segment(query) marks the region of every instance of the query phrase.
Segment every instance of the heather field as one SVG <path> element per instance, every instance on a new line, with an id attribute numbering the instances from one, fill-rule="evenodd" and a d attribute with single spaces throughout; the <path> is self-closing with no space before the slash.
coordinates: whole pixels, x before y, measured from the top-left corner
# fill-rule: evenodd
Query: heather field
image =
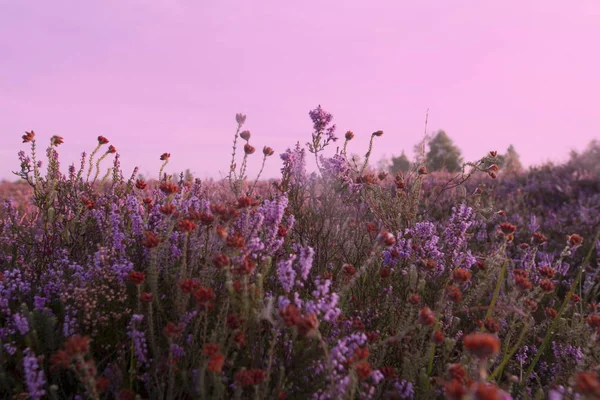
<path id="1" fill-rule="evenodd" d="M 432 172 L 425 142 L 422 155 L 400 170 L 376 168 L 369 156 L 385 132 L 372 132 L 368 149 L 353 148 L 354 132 L 337 133 L 330 114 L 320 107 L 309 112 L 305 128 L 313 133 L 286 149 L 256 146 L 242 113 L 232 118 L 232 147 L 229 177 L 207 183 L 188 174 L 167 174 L 170 153 L 156 154 L 157 176 L 144 178 L 120 168 L 118 141 L 99 136 L 78 165 L 61 166 L 59 155 L 64 138 L 31 131 L 24 133 L 15 182 L 0 185 L 0 398 L 23 399 L 573 399 L 600 399 L 600 267 L 600 145 L 595 142 L 563 164 L 518 169 L 493 148 L 479 159 L 460 163 L 454 172 Z M 268 180 L 246 174 L 248 165 L 281 164 L 280 178 Z M 349 152 L 365 154 L 359 161 Z"/>

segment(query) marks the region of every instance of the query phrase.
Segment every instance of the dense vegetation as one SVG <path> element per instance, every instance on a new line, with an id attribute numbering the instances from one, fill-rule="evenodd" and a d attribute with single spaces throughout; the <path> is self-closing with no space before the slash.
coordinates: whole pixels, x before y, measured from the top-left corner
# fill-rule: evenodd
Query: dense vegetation
<path id="1" fill-rule="evenodd" d="M 595 143 L 563 165 L 548 165 L 524 171 L 503 172 L 495 150 L 476 161 L 452 165 L 447 172 L 428 173 L 428 163 L 445 158 L 441 155 L 409 164 L 402 160 L 396 174 L 371 169 L 368 164 L 371 149 L 383 132 L 374 132 L 362 165 L 346 156 L 355 133 L 347 132 L 337 153 L 331 150 L 338 139 L 331 116 L 320 107 L 310 112 L 314 132 L 306 146 L 297 145 L 281 153 L 281 178 L 271 182 L 245 177 L 246 164 L 258 156 L 242 114 L 235 115 L 237 124 L 229 179 L 219 182 L 204 182 L 162 174 L 171 154 L 163 153 L 160 179 L 149 181 L 122 175 L 117 150 L 101 135 L 93 152 L 62 174 L 57 150 L 64 139 L 54 135 L 47 150 L 48 168 L 42 172 L 34 132 L 26 132 L 22 142 L 31 144 L 31 153 L 21 152 L 19 176 L 28 186 L 5 184 L 0 221 L 0 394 L 1 398 L 62 399 L 208 399 L 244 398 L 263 399 L 403 399 L 422 398 L 475 399 L 600 397 L 599 363 L 600 231 L 600 146 Z M 103 178 L 99 174 L 101 162 L 112 157 L 113 167 Z M 261 160 L 268 163 L 275 150 L 264 146 Z M 317 163 L 318 173 L 307 174 L 306 162 Z"/>

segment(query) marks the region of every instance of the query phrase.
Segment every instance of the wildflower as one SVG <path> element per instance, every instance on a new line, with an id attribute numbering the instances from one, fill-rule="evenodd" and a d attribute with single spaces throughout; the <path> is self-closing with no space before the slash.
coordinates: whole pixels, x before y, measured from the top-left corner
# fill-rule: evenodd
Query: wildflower
<path id="1" fill-rule="evenodd" d="M 220 352 L 220 347 L 218 344 L 212 343 L 208 343 L 203 346 L 203 354 L 210 356 L 219 352 Z"/>
<path id="2" fill-rule="evenodd" d="M 221 253 L 216 255 L 213 258 L 213 263 L 217 268 L 221 269 L 230 265 L 230 260 L 228 256 L 225 254 Z"/>
<path id="3" fill-rule="evenodd" d="M 549 307 L 545 308 L 546 315 L 553 319 L 557 316 L 557 310 L 556 310 L 552 308 Z"/>
<path id="4" fill-rule="evenodd" d="M 595 372 L 589 371 L 585 371 L 583 372 L 579 372 L 575 377 L 575 385 L 579 393 L 593 397 L 600 398 L 600 381 L 597 376 Z"/>
<path id="5" fill-rule="evenodd" d="M 389 232 L 384 230 L 385 231 L 381 231 L 378 238 L 380 243 L 385 246 L 389 247 L 393 246 L 396 242 L 394 235 Z"/>
<path id="6" fill-rule="evenodd" d="M 290 304 L 280 311 L 280 315 L 283 319 L 284 323 L 287 327 L 295 326 L 301 317 L 300 312 L 294 304 Z"/>
<path id="7" fill-rule="evenodd" d="M 390 268 L 385 267 L 380 270 L 379 274 L 382 279 L 384 279 L 390 276 L 391 275 L 391 271 Z"/>
<path id="8" fill-rule="evenodd" d="M 296 322 L 296 326 L 298 330 L 298 333 L 302 336 L 309 336 L 318 329 L 319 322 L 315 314 L 312 313 L 302 317 Z"/>
<path id="9" fill-rule="evenodd" d="M 211 355 L 210 356 L 209 361 L 207 369 L 210 372 L 219 373 L 219 375 L 222 371 L 225 359 L 224 355 L 220 353 L 216 353 Z"/>
<path id="10" fill-rule="evenodd" d="M 64 142 L 63 138 L 60 136 L 55 135 L 51 137 L 51 145 L 53 146 L 57 146 L 63 144 Z"/>
<path id="11" fill-rule="evenodd" d="M 544 266 L 540 268 L 539 267 L 538 271 L 540 274 L 542 276 L 546 278 L 550 279 L 554 277 L 556 272 L 554 269 L 549 266 Z"/>
<path id="12" fill-rule="evenodd" d="M 147 183 L 143 180 L 141 179 L 137 179 L 136 182 L 136 188 L 140 190 L 142 190 L 146 189 L 147 185 Z"/>
<path id="13" fill-rule="evenodd" d="M 236 121 L 239 126 L 243 125 L 245 123 L 246 119 L 246 115 L 245 115 L 241 113 L 237 113 L 236 116 Z"/>
<path id="14" fill-rule="evenodd" d="M 184 293 L 192 293 L 192 292 L 200 287 L 200 284 L 195 281 L 196 280 L 190 279 L 185 279 L 179 283 L 180 290 Z"/>
<path id="15" fill-rule="evenodd" d="M 586 323 L 592 328 L 596 329 L 600 329 L 600 315 L 596 314 L 590 314 L 586 319 Z"/>
<path id="16" fill-rule="evenodd" d="M 497 321 L 491 317 L 487 317 L 484 322 L 484 326 L 488 332 L 493 333 L 497 333 L 500 329 L 500 327 Z"/>
<path id="17" fill-rule="evenodd" d="M 60 368 L 68 368 L 72 360 L 72 358 L 67 352 L 63 350 L 59 350 L 55 354 L 54 353 L 50 359 L 51 370 L 54 370 Z"/>
<path id="18" fill-rule="evenodd" d="M 165 161 L 169 160 L 170 156 L 171 156 L 170 153 L 166 153 L 166 152 L 162 154 L 161 153 L 160 159 L 161 161 Z"/>
<path id="19" fill-rule="evenodd" d="M 450 364 L 448 368 L 448 372 L 451 377 L 459 382 L 465 382 L 466 380 L 466 372 L 462 364 L 456 363 L 458 364 Z"/>
<path id="20" fill-rule="evenodd" d="M 543 291 L 548 292 L 553 292 L 555 288 L 554 284 L 548 279 L 543 279 L 540 283 L 540 287 Z"/>
<path id="21" fill-rule="evenodd" d="M 140 285 L 144 282 L 145 278 L 145 274 L 143 272 L 135 271 L 131 271 L 129 275 L 129 281 L 135 284 L 136 285 Z"/>
<path id="22" fill-rule="evenodd" d="M 239 349 L 245 346 L 246 342 L 246 337 L 243 331 L 238 331 L 234 337 L 234 341 Z"/>
<path id="23" fill-rule="evenodd" d="M 110 382 L 106 377 L 101 376 L 96 378 L 96 388 L 100 394 L 104 392 L 108 389 Z"/>
<path id="24" fill-rule="evenodd" d="M 98 136 L 97 141 L 98 139 L 98 144 L 101 145 L 108 144 L 109 142 L 109 140 L 103 136 Z"/>
<path id="25" fill-rule="evenodd" d="M 274 154 L 274 150 L 271 147 L 265 146 L 263 148 L 263 154 L 266 156 L 271 156 Z"/>
<path id="26" fill-rule="evenodd" d="M 154 297 L 154 296 L 152 293 L 144 292 L 140 294 L 140 301 L 143 303 L 150 303 L 153 301 Z"/>
<path id="27" fill-rule="evenodd" d="M 178 187 L 175 183 L 162 181 L 159 187 L 159 188 L 166 196 L 170 195 L 178 192 L 179 188 Z"/>
<path id="28" fill-rule="evenodd" d="M 208 288 L 201 286 L 192 293 L 192 294 L 197 304 L 200 308 L 205 309 L 212 307 L 212 301 L 216 297 L 212 288 Z"/>
<path id="29" fill-rule="evenodd" d="M 496 157 L 497 155 L 497 151 L 490 151 L 489 154 L 491 157 Z"/>
<path id="30" fill-rule="evenodd" d="M 249 155 L 254 153 L 255 152 L 255 148 L 249 144 L 245 144 L 244 147 L 244 151 L 246 155 Z"/>
<path id="31" fill-rule="evenodd" d="M 421 298 L 419 294 L 415 293 L 408 298 L 408 302 L 413 305 L 417 305 L 421 302 Z"/>
<path id="32" fill-rule="evenodd" d="M 248 370 L 241 370 L 235 373 L 234 378 L 236 383 L 243 387 L 254 386 L 252 385 L 257 385 L 263 382 L 266 376 L 265 372 L 261 369 L 250 369 Z"/>
<path id="33" fill-rule="evenodd" d="M 433 334 L 433 339 L 432 337 L 433 342 L 439 344 L 444 342 L 445 338 L 445 337 L 444 333 L 440 330 L 436 330 Z"/>
<path id="34" fill-rule="evenodd" d="M 355 369 L 359 378 L 362 380 L 366 379 L 370 376 L 371 372 L 370 362 L 366 361 L 362 361 L 357 364 L 356 363 Z"/>
<path id="35" fill-rule="evenodd" d="M 421 166 L 420 168 L 419 166 L 418 173 L 420 175 L 424 175 L 428 174 L 428 172 L 425 166 Z"/>
<path id="36" fill-rule="evenodd" d="M 383 366 L 385 367 L 381 367 L 379 370 L 385 378 L 386 379 L 394 379 L 396 376 L 396 372 L 393 367 L 389 366 Z"/>
<path id="37" fill-rule="evenodd" d="M 168 203 L 163 205 L 162 205 L 159 210 L 162 214 L 167 215 L 172 215 L 175 211 L 175 207 L 172 203 Z"/>
<path id="38" fill-rule="evenodd" d="M 184 219 L 177 222 L 179 223 L 177 224 L 180 231 L 184 233 L 188 233 L 196 229 L 196 224 L 195 226 L 194 222 L 189 219 Z"/>
<path id="39" fill-rule="evenodd" d="M 252 206 L 257 205 L 257 204 L 252 198 L 247 196 L 243 196 L 238 199 L 238 209 L 245 208 Z"/>
<path id="40" fill-rule="evenodd" d="M 539 232 L 535 232 L 532 236 L 532 238 L 531 239 L 535 246 L 536 245 L 540 245 L 546 242 L 547 242 L 547 240 L 546 236 Z"/>
<path id="41" fill-rule="evenodd" d="M 514 233 L 516 231 L 517 227 L 510 223 L 506 222 L 499 225 L 502 232 L 506 235 Z"/>
<path id="42" fill-rule="evenodd" d="M 386 173 L 388 172 L 382 171 L 380 173 L 379 171 L 378 177 L 380 181 L 384 181 L 387 177 L 390 174 Z"/>
<path id="43" fill-rule="evenodd" d="M 242 234 L 238 231 L 233 235 L 229 235 L 226 240 L 226 243 L 228 247 L 242 248 L 245 247 L 245 240 Z"/>
<path id="44" fill-rule="evenodd" d="M 89 349 L 90 341 L 90 337 L 86 336 L 75 335 L 75 336 L 70 337 L 64 345 L 64 348 L 67 354 L 70 356 L 84 355 L 88 353 Z"/>
<path id="45" fill-rule="evenodd" d="M 22 136 L 23 142 L 21 143 L 27 143 L 33 141 L 35 136 L 35 132 L 33 130 L 29 132 L 27 132 L 26 130 L 25 135 Z"/>
<path id="46" fill-rule="evenodd" d="M 486 359 L 496 354 L 500 351 L 500 340 L 494 335 L 487 333 L 472 333 L 464 337 L 463 342 L 468 351 L 481 360 Z"/>
<path id="47" fill-rule="evenodd" d="M 491 171 L 489 171 L 488 174 L 492 179 L 496 179 L 497 175 L 495 172 Z"/>
<path id="48" fill-rule="evenodd" d="M 460 303 L 462 300 L 462 293 L 458 287 L 454 285 L 447 285 L 445 289 L 448 295 L 448 298 L 452 301 L 456 303 Z"/>
<path id="49" fill-rule="evenodd" d="M 250 139 L 251 135 L 250 131 L 246 130 L 245 130 L 241 132 L 240 135 L 241 138 L 247 141 Z"/>
<path id="50" fill-rule="evenodd" d="M 500 169 L 499 168 L 496 164 L 492 164 L 488 169 L 489 171 L 496 172 Z"/>
<path id="51" fill-rule="evenodd" d="M 354 275 L 356 273 L 356 269 L 350 264 L 346 264 L 348 263 L 344 264 L 343 263 L 342 269 L 344 272 L 345 273 L 350 276 Z"/>
<path id="52" fill-rule="evenodd" d="M 456 282 L 464 283 L 469 281 L 470 280 L 472 275 L 471 272 L 464 268 L 456 268 L 453 272 L 452 274 L 453 278 Z"/>
<path id="53" fill-rule="evenodd" d="M 226 323 L 227 327 L 232 330 L 235 330 L 241 327 L 244 321 L 242 317 L 239 314 L 235 313 L 231 313 L 227 316 Z"/>
<path id="54" fill-rule="evenodd" d="M 117 152 L 116 148 L 113 145 L 109 145 L 109 148 L 108 148 L 106 153 L 109 154 L 113 154 Z"/>
<path id="55" fill-rule="evenodd" d="M 425 306 L 425 307 L 421 308 L 418 315 L 419 322 L 424 325 L 434 325 L 435 321 L 435 315 L 430 308 Z"/>
<path id="56" fill-rule="evenodd" d="M 211 226 L 215 219 L 215 216 L 209 213 L 201 213 L 199 217 L 201 224 L 207 226 Z M 221 227 L 219 228 L 223 229 L 225 228 Z"/>
<path id="57" fill-rule="evenodd" d="M 489 383 L 480 383 L 482 382 L 476 384 L 474 393 L 473 400 L 502 400 L 504 397 L 503 392 L 496 385 Z"/>
<path id="58" fill-rule="evenodd" d="M 568 244 L 572 247 L 577 247 L 581 245 L 583 241 L 583 237 L 577 234 L 572 234 L 567 237 Z"/>
<path id="59" fill-rule="evenodd" d="M 380 137 L 382 136 L 384 132 L 380 130 L 374 132 L 373 131 L 372 136 Z"/>
<path id="60" fill-rule="evenodd" d="M 183 331 L 183 327 L 177 325 L 170 321 L 169 321 L 163 330 L 163 331 L 168 338 L 171 339 L 178 337 Z"/>
<path id="61" fill-rule="evenodd" d="M 246 275 L 251 274 L 254 270 L 256 266 L 256 263 L 248 257 L 245 257 L 239 265 L 234 269 L 234 273 L 238 275 Z"/>
<path id="62" fill-rule="evenodd" d="M 446 399 L 453 400 L 462 400 L 466 394 L 467 390 L 462 383 L 454 379 L 454 380 L 444 383 L 444 391 Z"/>
<path id="63" fill-rule="evenodd" d="M 345 139 L 348 141 L 352 140 L 354 137 L 355 136 L 353 132 L 351 131 L 347 131 L 345 134 Z"/>
<path id="64" fill-rule="evenodd" d="M 145 234 L 145 239 L 141 241 L 142 246 L 146 247 L 147 248 L 154 248 L 158 246 L 162 241 L 162 239 L 152 232 L 150 231 L 146 231 Z"/>

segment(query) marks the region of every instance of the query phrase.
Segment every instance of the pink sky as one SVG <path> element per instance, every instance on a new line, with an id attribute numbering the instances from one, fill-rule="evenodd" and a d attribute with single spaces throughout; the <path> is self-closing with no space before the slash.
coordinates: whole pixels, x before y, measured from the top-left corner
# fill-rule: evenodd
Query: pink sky
<path id="1" fill-rule="evenodd" d="M 422 136 L 425 111 L 430 108 L 429 129 L 445 129 L 469 160 L 477 158 L 494 148 L 502 153 L 512 142 L 526 164 L 565 159 L 570 149 L 582 150 L 589 141 L 600 136 L 600 51 L 600 2 L 596 0 L 556 1 L 368 1 L 278 0 L 235 1 L 227 0 L 132 0 L 74 1 L 0 0 L 0 178 L 11 178 L 18 166 L 17 151 L 26 148 L 19 139 L 25 130 L 33 129 L 43 144 L 53 134 L 64 136 L 65 144 L 61 148 L 63 166 L 77 160 L 81 151 L 93 149 L 98 135 L 106 135 L 122 154 L 122 164 L 127 174 L 138 164 L 142 173 L 157 176 L 160 153 L 171 152 L 170 173 L 190 168 L 199 178 L 227 174 L 236 112 L 246 112 L 254 146 L 270 145 L 279 153 L 299 140 L 306 143 L 312 127 L 307 112 L 319 104 L 334 114 L 340 136 L 349 128 L 358 135 L 349 150 L 364 155 L 370 133 L 381 128 L 385 133 L 376 143 L 373 160 L 411 150 Z M 275 176 L 282 162 L 274 156 L 267 165 L 268 176 Z M 256 154 L 249 169 L 251 176 L 258 171 L 260 160 Z"/>

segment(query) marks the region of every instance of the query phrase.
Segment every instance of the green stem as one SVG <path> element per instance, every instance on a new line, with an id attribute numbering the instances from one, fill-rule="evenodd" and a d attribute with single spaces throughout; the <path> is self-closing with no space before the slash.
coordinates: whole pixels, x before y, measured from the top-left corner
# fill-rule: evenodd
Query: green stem
<path id="1" fill-rule="evenodd" d="M 526 371 L 524 377 L 521 382 L 520 387 L 522 388 L 539 360 L 545 349 L 548 345 L 562 315 L 567 307 L 574 292 L 582 277 L 583 272 L 591 257 L 596 243 L 600 237 L 600 229 L 596 234 L 591 246 L 586 257 L 580 267 L 575 280 L 572 283 L 569 291 L 565 297 L 558 312 L 544 338 L 543 342 L 530 365 Z"/>
<path id="2" fill-rule="evenodd" d="M 492 313 L 499 296 L 500 291 L 502 283 L 504 282 L 504 278 L 506 273 L 506 270 L 508 265 L 508 261 L 509 260 L 505 261 L 498 277 L 492 300 L 488 309 L 485 316 L 486 319 L 490 317 Z"/>

